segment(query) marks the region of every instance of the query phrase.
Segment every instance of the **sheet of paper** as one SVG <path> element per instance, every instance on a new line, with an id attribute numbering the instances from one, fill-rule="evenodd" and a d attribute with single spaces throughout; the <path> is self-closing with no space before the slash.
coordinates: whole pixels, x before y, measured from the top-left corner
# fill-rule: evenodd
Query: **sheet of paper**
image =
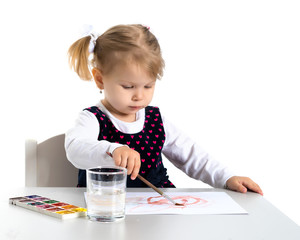
<path id="1" fill-rule="evenodd" d="M 184 204 L 184 206 L 176 206 L 158 194 L 154 192 L 126 192 L 126 214 L 129 215 L 152 214 L 247 214 L 247 212 L 238 204 L 225 192 L 168 192 L 167 195 L 171 197 L 175 202 Z"/>

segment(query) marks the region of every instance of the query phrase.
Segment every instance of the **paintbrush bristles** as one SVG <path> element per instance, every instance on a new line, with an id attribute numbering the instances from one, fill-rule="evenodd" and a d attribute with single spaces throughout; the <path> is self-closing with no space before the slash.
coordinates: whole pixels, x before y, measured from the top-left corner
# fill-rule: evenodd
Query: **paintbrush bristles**
<path id="1" fill-rule="evenodd" d="M 176 203 L 174 204 L 177 206 L 184 206 L 184 204 Z"/>

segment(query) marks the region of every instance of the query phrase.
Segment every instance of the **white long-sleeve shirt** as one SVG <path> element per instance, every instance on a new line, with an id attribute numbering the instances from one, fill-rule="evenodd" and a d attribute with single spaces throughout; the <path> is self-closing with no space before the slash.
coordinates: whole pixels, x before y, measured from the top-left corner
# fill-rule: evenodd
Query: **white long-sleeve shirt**
<path id="1" fill-rule="evenodd" d="M 162 152 L 167 159 L 189 176 L 195 179 L 200 180 L 214 187 L 224 188 L 227 180 L 234 175 L 229 169 L 214 159 L 196 143 L 175 127 L 172 123 L 162 116 L 162 119 L 166 137 Z M 114 143 L 104 140 L 98 140 L 98 136 L 100 131 L 100 126 L 98 121 L 94 114 L 88 111 L 82 111 L 79 115 L 74 127 L 66 132 L 65 143 L 65 147 L 68 160 L 76 167 L 80 169 L 86 169 L 99 166 L 108 165 L 114 165 L 114 160 L 108 156 L 106 152 L 112 153 L 118 147 L 125 146 L 118 143 Z M 143 128 L 145 119 L 145 109 L 142 109 L 137 112 L 135 122 L 124 122 L 116 118 L 99 102 L 96 106 L 109 117 L 116 128 L 123 133 L 132 134 L 140 132 Z"/>

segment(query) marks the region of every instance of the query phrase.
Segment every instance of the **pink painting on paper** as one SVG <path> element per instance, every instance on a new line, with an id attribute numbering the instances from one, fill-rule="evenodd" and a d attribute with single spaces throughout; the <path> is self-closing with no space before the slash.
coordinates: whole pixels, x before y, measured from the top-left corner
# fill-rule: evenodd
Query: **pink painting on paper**
<path id="1" fill-rule="evenodd" d="M 126 215 L 145 214 L 246 214 L 247 212 L 242 208 L 227 194 L 223 192 L 174 192 L 166 193 L 177 203 L 183 204 L 183 206 L 179 206 L 173 204 L 163 197 L 154 192 L 127 192 L 126 201 Z"/>

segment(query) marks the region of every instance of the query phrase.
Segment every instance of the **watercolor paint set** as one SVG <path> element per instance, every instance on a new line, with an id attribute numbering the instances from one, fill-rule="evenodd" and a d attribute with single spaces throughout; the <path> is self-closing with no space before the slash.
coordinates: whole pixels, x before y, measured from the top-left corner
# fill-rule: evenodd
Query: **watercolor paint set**
<path id="1" fill-rule="evenodd" d="M 37 195 L 28 195 L 30 196 L 18 197 L 10 198 L 9 200 L 10 204 L 11 204 L 26 208 L 37 212 L 51 216 L 62 219 L 66 219 L 80 217 L 84 217 L 88 214 L 86 209 L 81 207 L 75 206 L 71 204 L 55 200 Z"/>

